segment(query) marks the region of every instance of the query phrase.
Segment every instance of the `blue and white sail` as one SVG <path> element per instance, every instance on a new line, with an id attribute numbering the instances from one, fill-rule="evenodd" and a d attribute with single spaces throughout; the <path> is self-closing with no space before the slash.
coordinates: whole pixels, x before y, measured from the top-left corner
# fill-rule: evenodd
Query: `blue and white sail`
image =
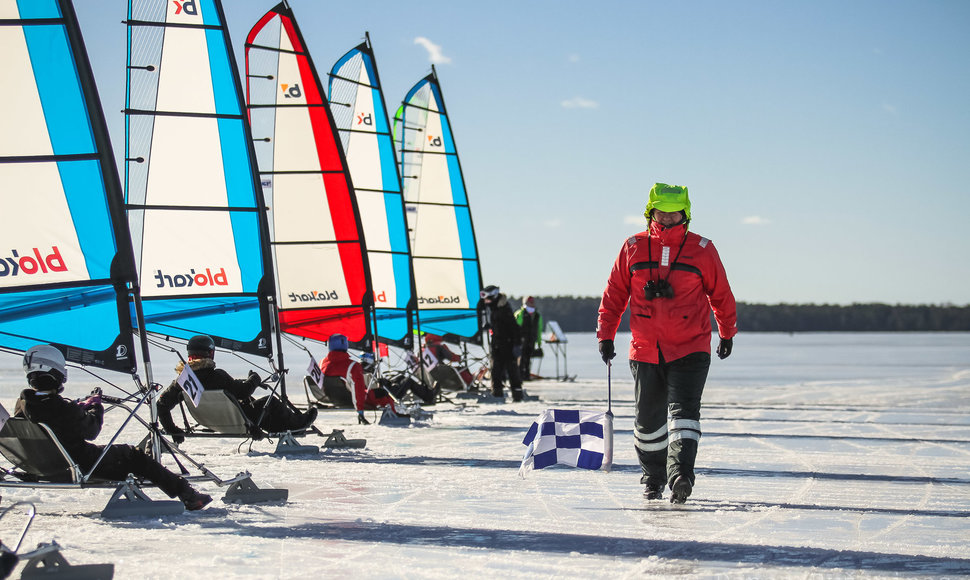
<path id="1" fill-rule="evenodd" d="M 270 302 L 275 294 L 267 224 L 245 105 L 221 4 L 216 0 L 130 0 L 128 18 L 128 74 L 126 112 L 126 201 L 141 285 L 146 329 L 152 333 L 184 339 L 200 333 L 212 335 L 218 347 L 267 356 L 272 355 Z"/>
<path id="2" fill-rule="evenodd" d="M 382 341 L 400 345 L 411 345 L 415 314 L 414 283 L 401 183 L 392 136 L 374 56 L 368 36 L 366 41 L 345 54 L 332 68 L 329 84 L 329 101 L 334 120 L 340 135 L 354 187 L 366 244 L 373 288 L 377 337 Z"/>
<path id="3" fill-rule="evenodd" d="M 467 342 L 478 342 L 480 334 L 476 309 L 482 284 L 478 250 L 466 189 L 453 134 L 436 72 L 432 66 L 432 72 L 409 91 L 395 117 L 400 132 L 402 177 L 407 214 L 420 325 L 420 331 Z"/>
<path id="4" fill-rule="evenodd" d="M 67 0 L 3 0 L 0 4 L 0 70 L 3 86 L 0 91 L 0 178 L 3 209 L 0 213 L 0 348 L 22 351 L 37 343 L 50 343 L 60 348 L 69 361 L 133 374 L 136 365 L 129 307 L 129 291 L 137 280 L 119 181 L 99 99 L 71 1 Z"/>

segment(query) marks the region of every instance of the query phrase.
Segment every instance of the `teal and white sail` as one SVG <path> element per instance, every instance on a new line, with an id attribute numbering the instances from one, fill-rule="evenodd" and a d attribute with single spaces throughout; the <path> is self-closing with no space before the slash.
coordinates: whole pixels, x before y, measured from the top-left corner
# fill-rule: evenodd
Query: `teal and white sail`
<path id="1" fill-rule="evenodd" d="M 389 122 L 373 52 L 368 37 L 364 42 L 341 57 L 332 69 L 329 84 L 329 101 L 351 175 L 362 224 L 373 288 L 377 336 L 381 341 L 401 345 L 411 344 L 415 313 L 414 283 L 401 184 Z"/>
<path id="2" fill-rule="evenodd" d="M 3 80 L 0 99 L 0 178 L 3 206 L 0 216 L 0 347 L 21 352 L 38 343 L 51 343 L 62 350 L 68 361 L 131 373 L 136 369 L 128 295 L 136 280 L 120 185 L 95 84 L 72 5 L 69 0 L 1 0 L 0 9 L 0 76 Z"/>
<path id="3" fill-rule="evenodd" d="M 453 134 L 436 72 L 432 66 L 432 72 L 409 91 L 395 117 L 398 132 L 400 136 L 402 174 L 421 331 L 467 342 L 477 342 L 480 333 L 476 308 L 482 284 L 478 250 L 467 194 Z"/>
<path id="4" fill-rule="evenodd" d="M 275 294 L 267 224 L 246 110 L 221 4 L 216 0 L 130 0 L 128 18 L 128 72 L 126 118 L 126 194 L 128 214 L 141 283 L 146 329 L 152 333 L 184 339 L 200 333 L 212 335 L 218 347 L 267 356 L 272 353 L 269 302 Z"/>

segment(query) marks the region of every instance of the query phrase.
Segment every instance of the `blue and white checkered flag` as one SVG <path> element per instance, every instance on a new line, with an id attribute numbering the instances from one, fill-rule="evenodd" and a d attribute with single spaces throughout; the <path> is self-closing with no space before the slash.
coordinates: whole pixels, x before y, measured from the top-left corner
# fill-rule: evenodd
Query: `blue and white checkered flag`
<path id="1" fill-rule="evenodd" d="M 557 464 L 568 465 L 585 469 L 610 471 L 612 464 L 613 436 L 613 416 L 611 412 L 592 412 L 588 411 L 548 409 L 537 417 L 523 440 L 523 444 L 528 446 L 519 471 L 523 477 L 530 469 L 540 469 Z"/>

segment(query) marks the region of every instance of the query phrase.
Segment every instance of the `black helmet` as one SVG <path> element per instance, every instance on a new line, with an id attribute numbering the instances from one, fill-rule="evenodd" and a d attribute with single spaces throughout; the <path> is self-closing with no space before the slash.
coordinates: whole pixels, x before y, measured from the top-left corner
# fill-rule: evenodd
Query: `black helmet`
<path id="1" fill-rule="evenodd" d="M 215 344 L 213 339 L 207 335 L 195 335 L 187 342 L 187 353 L 191 356 L 201 356 L 210 357 L 211 353 L 215 350 Z"/>
<path id="2" fill-rule="evenodd" d="M 498 296 L 500 292 L 499 287 L 494 285 L 489 285 L 481 290 L 480 295 L 481 298 L 486 301 L 495 300 Z"/>

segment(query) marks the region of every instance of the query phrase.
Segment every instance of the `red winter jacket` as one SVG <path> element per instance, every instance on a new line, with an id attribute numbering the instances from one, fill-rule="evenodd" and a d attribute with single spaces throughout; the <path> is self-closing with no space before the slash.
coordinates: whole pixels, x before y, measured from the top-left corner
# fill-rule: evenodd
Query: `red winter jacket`
<path id="1" fill-rule="evenodd" d="M 356 410 L 364 410 L 368 391 L 361 365 L 351 359 L 347 351 L 329 351 L 328 356 L 319 364 L 324 376 L 331 376 L 344 377 L 354 386 L 353 397 Z"/>
<path id="2" fill-rule="evenodd" d="M 631 335 L 630 359 L 642 362 L 658 364 L 661 351 L 665 361 L 669 362 L 695 352 L 710 352 L 711 336 L 710 310 L 713 309 L 721 338 L 733 338 L 736 333 L 736 306 L 723 265 L 713 244 L 707 239 L 687 230 L 685 224 L 664 228 L 658 222 L 651 222 L 649 230 L 635 235 L 625 242 L 614 265 L 601 301 L 597 329 L 597 339 L 614 339 L 622 315 L 629 304 L 631 311 Z M 644 289 L 648 281 L 665 280 L 669 282 L 673 290 L 673 298 L 646 299 Z"/>

